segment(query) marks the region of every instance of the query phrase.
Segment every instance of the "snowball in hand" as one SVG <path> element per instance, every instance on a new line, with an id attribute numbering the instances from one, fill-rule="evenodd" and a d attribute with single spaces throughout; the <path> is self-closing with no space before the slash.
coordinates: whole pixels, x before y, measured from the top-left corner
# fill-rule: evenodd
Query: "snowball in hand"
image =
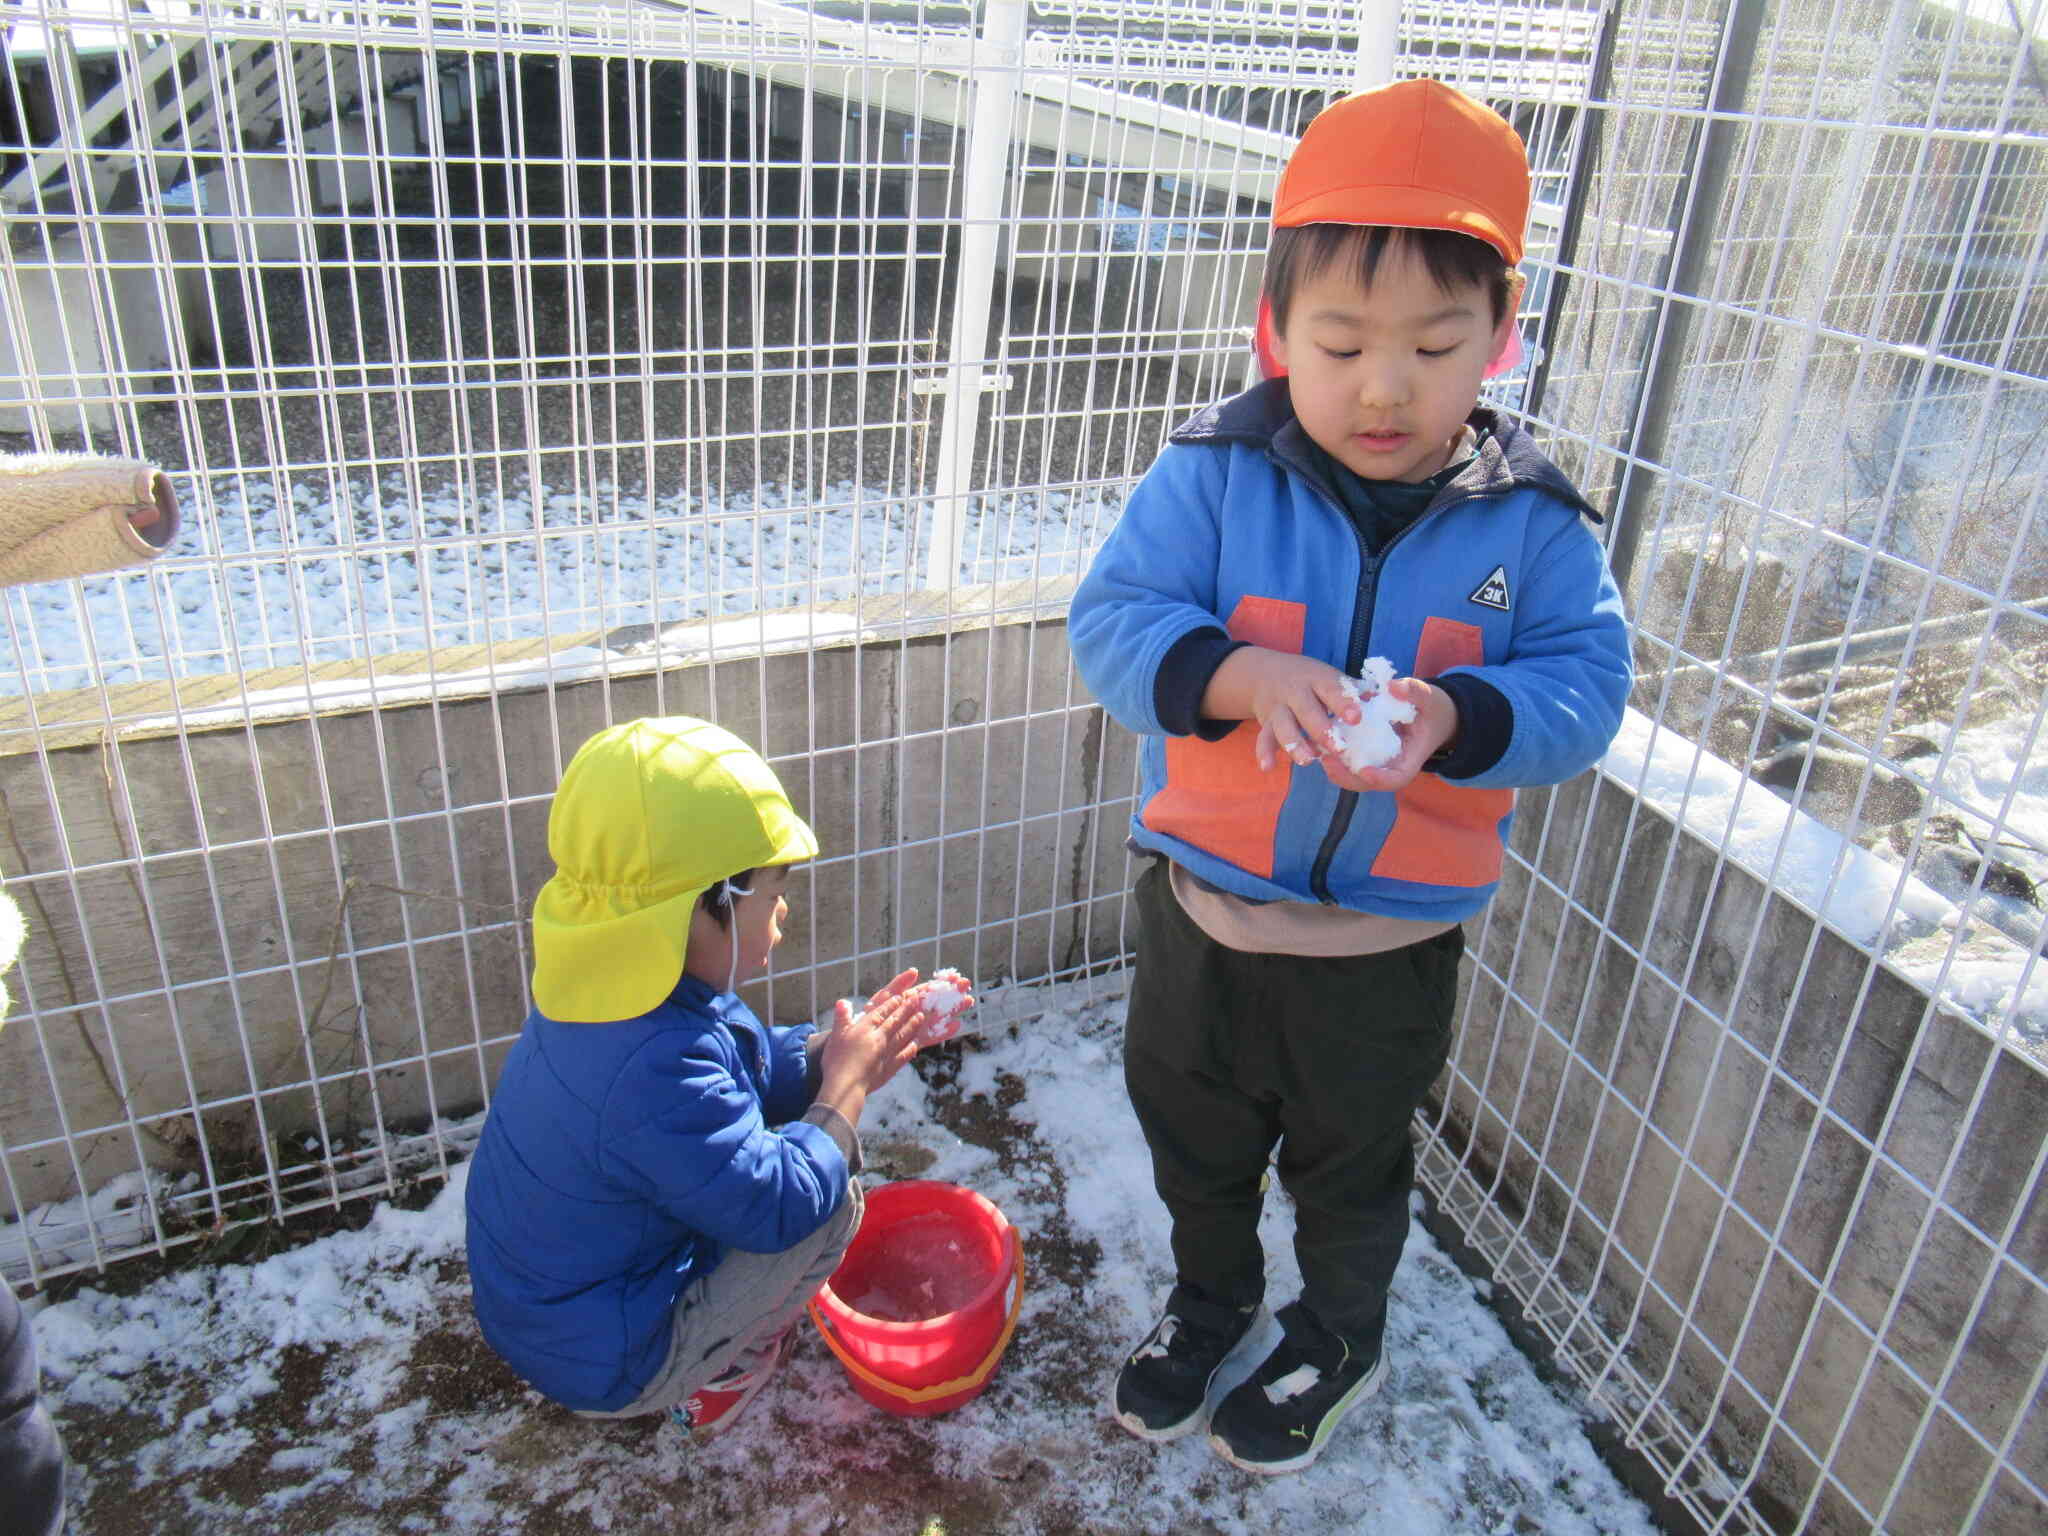
<path id="1" fill-rule="evenodd" d="M 915 1036 L 919 1047 L 940 1044 L 954 1037 L 962 1027 L 962 1015 L 974 1002 L 969 981 L 954 968 L 939 969 L 916 988 L 926 1018 Z"/>
<path id="2" fill-rule="evenodd" d="M 1353 773 L 1382 765 L 1399 756 L 1403 743 L 1394 726 L 1415 720 L 1416 708 L 1386 691 L 1395 674 L 1392 664 L 1383 657 L 1371 657 L 1362 664 L 1360 680 L 1344 679 L 1345 692 L 1360 702 L 1361 718 L 1356 725 L 1340 720 L 1334 722 L 1328 734 L 1331 747 Z"/>
<path id="3" fill-rule="evenodd" d="M 972 982 L 954 968 L 941 968 L 925 980 L 912 985 L 905 994 L 918 1004 L 921 1020 L 913 1039 L 919 1048 L 940 1044 L 952 1039 L 963 1027 L 962 1015 L 977 1001 L 972 995 Z M 841 999 L 849 1013 L 858 1015 L 870 1005 L 854 999 Z"/>

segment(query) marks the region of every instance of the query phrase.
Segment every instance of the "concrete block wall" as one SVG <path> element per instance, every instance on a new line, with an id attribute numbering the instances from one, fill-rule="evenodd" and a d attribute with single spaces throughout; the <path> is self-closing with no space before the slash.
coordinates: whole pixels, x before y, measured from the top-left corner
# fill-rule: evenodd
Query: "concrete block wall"
<path id="1" fill-rule="evenodd" d="M 863 640 L 729 660 L 651 660 L 603 679 L 96 742 L 70 734 L 41 753 L 0 732 L 8 888 L 33 895 L 16 1020 L 0 1037 L 0 1110 L 13 1198 L 30 1207 L 147 1162 L 198 1168 L 197 1123 L 217 1172 L 250 1178 L 323 1123 L 337 1142 L 366 1127 L 458 1115 L 478 1107 L 525 1009 L 525 909 L 547 873 L 547 802 L 573 747 L 608 720 L 659 712 L 711 714 L 768 753 L 822 842 L 760 1008 L 780 1020 L 804 1018 L 908 965 L 955 964 L 988 984 L 1115 964 L 1126 954 L 1124 839 L 1136 746 L 1073 683 L 1062 623 L 1024 609 L 869 628 Z M 1611 783 L 1593 775 L 1522 799 L 1509 875 L 1489 914 L 1473 923 L 1467 1002 L 1423 1179 L 1571 1368 L 1640 1438 L 1691 1441 L 1788 1525 L 1831 1454 L 1833 1479 L 1870 1509 L 1911 1462 L 1890 1529 L 1952 1530 L 2002 1443 L 2037 1486 L 2048 1481 L 2048 1422 L 2029 1391 L 2048 1344 L 2048 1206 L 2032 1183 L 2048 1132 L 2048 1085 L 2041 1073 Z M 1984 1529 L 2024 1529 L 2032 1498 L 2009 1475 L 1996 1485 Z M 1856 1507 L 1833 1485 L 1820 1491 L 1811 1530 L 1865 1529 Z"/>
<path id="2" fill-rule="evenodd" d="M 110 429 L 121 419 L 123 397 L 167 382 L 174 365 L 189 355 L 189 334 L 206 330 L 204 276 L 197 263 L 198 239 L 189 226 L 168 225 L 157 239 L 140 219 L 103 222 L 90 233 L 81 226 L 34 229 L 16 239 L 11 281 L 0 292 L 0 431 L 26 433 L 41 425 L 56 433 Z"/>
<path id="3" fill-rule="evenodd" d="M 1614 782 L 1593 776 L 1521 800 L 1511 873 L 1487 920 L 1477 923 L 1468 1012 L 1444 1090 L 1449 1139 L 1424 1159 L 1425 1173 L 1459 1205 L 1535 1319 L 1588 1379 L 1603 1376 L 1610 1406 L 1650 1387 L 1736 1478 L 1754 1476 L 1753 1502 L 1788 1528 L 1813 1491 L 1818 1463 L 1834 1458 L 1807 1530 L 1865 1531 L 1903 1465 L 1907 1476 L 1886 1529 L 1954 1531 L 2010 1431 L 2016 1460 L 2038 1487 L 2048 1479 L 2048 1412 L 2031 1394 L 2048 1342 L 2048 1202 L 2033 1183 L 2048 1135 L 2048 1076 L 1767 887 Z M 1996 1486 L 1984 1530 L 2026 1529 L 2039 1504 L 2007 1475 Z"/>
<path id="4" fill-rule="evenodd" d="M 562 766 L 585 737 L 610 721 L 651 713 L 708 714 L 767 752 L 819 836 L 822 855 L 793 889 L 793 917 L 772 978 L 751 999 L 783 1022 L 812 1016 L 909 965 L 955 965 L 985 985 L 1114 963 L 1122 953 L 1123 847 L 1135 750 L 1072 685 L 1061 623 L 1027 617 L 903 631 L 900 640 L 781 650 L 743 660 L 626 664 L 611 678 L 170 732 L 139 732 L 38 751 L 13 734 L 0 754 L 0 796 L 12 834 L 0 857 L 33 930 L 14 984 L 15 1019 L 0 1035 L 0 1127 L 5 1127 L 8 1215 L 97 1186 L 137 1165 L 254 1177 L 312 1137 L 347 1145 L 374 1124 L 408 1127 L 477 1110 L 525 1011 L 530 901 L 550 872 L 545 817 Z"/>

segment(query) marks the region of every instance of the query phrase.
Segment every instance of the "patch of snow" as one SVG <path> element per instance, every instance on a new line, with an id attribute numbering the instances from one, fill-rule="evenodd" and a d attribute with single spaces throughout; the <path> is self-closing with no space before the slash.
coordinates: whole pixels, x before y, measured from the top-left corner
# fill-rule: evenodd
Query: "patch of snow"
<path id="1" fill-rule="evenodd" d="M 1974 920 L 1984 896 L 1966 912 L 1892 858 L 1870 851 L 1751 781 L 1735 766 L 1631 708 L 1599 770 L 1627 790 L 1677 820 L 1686 830 L 1856 943 L 1871 950 L 1948 1005 L 1994 1029 L 2010 1026 L 2020 1039 L 2038 1046 L 2048 1035 L 2048 970 L 2037 953 L 2003 939 Z M 1936 783 L 1974 786 L 1979 811 L 1993 827 L 2029 825 L 2048 801 L 2048 771 L 2027 765 L 2035 731 L 2024 723 L 2007 722 L 1970 735 L 1968 748 L 1953 751 Z"/>
<path id="2" fill-rule="evenodd" d="M 922 1421 L 888 1417 L 859 1399 L 823 1347 L 808 1339 L 747 1420 L 711 1448 L 687 1448 L 666 1427 L 630 1458 L 596 1433 L 555 1416 L 567 1449 L 536 1466 L 521 1461 L 539 1406 L 452 1408 L 401 1389 L 418 1337 L 462 1302 L 463 1164 L 424 1211 L 380 1208 L 370 1223 L 244 1267 L 186 1268 L 126 1297 L 89 1288 L 33 1318 L 58 1421 L 79 1410 L 135 1407 L 132 1380 L 146 1368 L 207 1386 L 197 1408 L 166 1416 L 133 1454 L 163 1520 L 203 1509 L 208 1529 L 257 1529 L 316 1490 L 372 1511 L 405 1500 L 437 1531 L 490 1533 L 523 1528 L 542 1489 L 559 1519 L 593 1529 L 631 1529 L 648 1481 L 700 1478 L 758 1500 L 750 1529 L 767 1536 L 834 1528 L 852 1508 L 819 1448 L 910 1438 L 924 1447 L 937 1483 L 915 1496 L 937 1501 L 949 1480 L 1000 1479 L 1019 1458 L 1050 1458 L 1059 1497 L 1043 1507 L 1021 1495 L 1005 1515 L 1016 1535 L 1083 1528 L 1260 1536 L 1275 1530 L 1400 1530 L 1404 1536 L 1483 1536 L 1536 1528 L 1555 1536 L 1652 1536 L 1648 1515 L 1600 1463 L 1577 1409 L 1550 1390 L 1422 1227 L 1414 1227 L 1396 1279 L 1389 1327 L 1390 1379 L 1379 1396 L 1354 1409 L 1319 1462 L 1296 1477 L 1254 1479 L 1223 1468 L 1199 1436 L 1154 1447 L 1110 1429 L 1100 1402 L 1078 1406 L 1055 1387 L 1078 1367 L 1107 1387 L 1121 1354 L 1151 1326 L 1172 1277 L 1164 1217 L 1150 1193 L 1150 1168 L 1117 1071 L 1124 979 L 992 991 L 980 1035 L 962 1043 L 953 1092 L 1018 1096 L 1009 1117 L 1036 1139 L 1030 1156 L 1007 1158 L 950 1134 L 933 1117 L 933 1086 L 906 1070 L 868 1102 L 863 1137 L 915 1141 L 935 1158 L 919 1176 L 966 1184 L 993 1200 L 1027 1234 L 1055 1225 L 1098 1256 L 1083 1296 L 1053 1276 L 1031 1278 L 1018 1335 L 985 1394 L 952 1413 Z M 200 1475 L 272 1443 L 264 1406 L 281 1390 L 274 1365 L 289 1345 L 321 1352 L 326 1386 L 299 1443 L 274 1445 L 261 1509 L 225 1512 Z M 1276 1193 L 1262 1221 L 1274 1305 L 1298 1289 L 1288 1203 Z M 77 1470 L 85 1485 L 99 1475 L 89 1456 Z"/>
<path id="3" fill-rule="evenodd" d="M 1386 691 L 1395 676 L 1395 667 L 1384 657 L 1369 657 L 1361 664 L 1359 680 L 1345 679 L 1342 686 L 1349 697 L 1359 702 L 1361 715 L 1357 723 L 1335 720 L 1328 733 L 1331 746 L 1354 773 L 1390 762 L 1400 754 L 1403 742 L 1395 727 L 1415 720 L 1416 707 Z"/>
<path id="4" fill-rule="evenodd" d="M 1687 830 L 1862 945 L 1878 944 L 1903 924 L 1925 930 L 1955 920 L 1956 908 L 1933 890 L 1747 779 L 1739 769 L 1631 708 L 1599 771 L 1658 808 L 1674 815 Z"/>
<path id="5" fill-rule="evenodd" d="M 710 646 L 756 649 L 759 615 L 917 587 L 923 578 L 912 559 L 928 540 L 932 503 L 840 481 L 814 497 L 797 497 L 774 485 L 724 500 L 678 491 L 649 499 L 602 480 L 583 490 L 524 484 L 502 493 L 449 486 L 413 491 L 402 476 L 317 483 L 248 472 L 180 485 L 181 534 L 158 562 L 122 574 L 9 588 L 0 597 L 14 668 L 0 670 L 0 692 L 38 691 L 365 659 L 391 653 L 704 623 Z M 960 580 L 978 583 L 1078 572 L 1114 517 L 1122 496 L 1114 487 L 1080 490 L 992 492 L 969 499 L 962 528 Z"/>

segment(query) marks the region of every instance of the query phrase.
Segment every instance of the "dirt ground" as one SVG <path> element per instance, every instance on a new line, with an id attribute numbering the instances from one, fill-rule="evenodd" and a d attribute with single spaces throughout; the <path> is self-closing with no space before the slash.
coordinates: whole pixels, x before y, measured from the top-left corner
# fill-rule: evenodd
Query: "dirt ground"
<path id="1" fill-rule="evenodd" d="M 543 1401 L 496 1360 L 473 1327 L 461 1258 L 399 1243 L 398 1289 L 427 1296 L 413 1323 L 378 1329 L 358 1351 L 262 1337 L 243 1358 L 195 1369 L 99 1363 L 98 1407 L 60 1404 L 59 1426 L 73 1465 L 73 1536 L 191 1536 L 258 1532 L 286 1536 L 515 1531 L 537 1536 L 590 1532 L 850 1536 L 1207 1536 L 1376 1529 L 1506 1533 L 1609 1530 L 1587 1490 L 1608 1483 L 1588 1450 L 1567 1478 L 1537 1447 L 1571 1420 L 1504 1333 L 1476 1357 L 1433 1330 L 1471 1332 L 1472 1281 L 1428 1245 L 1404 1261 L 1406 1313 L 1388 1392 L 1345 1426 L 1346 1449 L 1295 1478 L 1259 1479 L 1223 1466 L 1196 1437 L 1164 1447 L 1139 1443 L 1108 1421 L 1102 1402 L 1131 1321 L 1098 1299 L 1113 1288 L 1099 1241 L 1077 1233 L 1068 1216 L 1070 1172 L 1032 1121 L 1022 1079 L 1000 1071 L 993 1091 L 964 1092 L 962 1057 L 938 1053 L 917 1063 L 930 1120 L 868 1141 L 870 1173 L 915 1178 L 941 1157 L 983 1159 L 1007 1213 L 1025 1235 L 1028 1288 L 1022 1324 L 985 1393 L 959 1410 L 931 1420 L 891 1417 L 863 1403 L 807 1324 L 789 1365 L 727 1438 L 695 1446 L 662 1419 L 589 1423 Z M 218 1294 L 217 1254 L 178 1266 L 136 1261 L 80 1283 L 133 1296 Z M 371 1220 L 369 1201 L 295 1231 L 264 1229 L 235 1259 L 294 1258 L 299 1244 Z M 433 1184 L 398 1202 L 423 1211 L 443 1190 Z M 357 1311 L 374 1320 L 386 1313 L 358 1298 Z"/>
<path id="2" fill-rule="evenodd" d="M 295 1343 L 248 1367 L 273 1375 L 277 1386 L 212 1434 L 242 1438 L 240 1451 L 198 1471 L 172 1466 L 161 1450 L 167 1430 L 203 1409 L 220 1384 L 204 1376 L 147 1368 L 132 1377 L 132 1407 L 60 1411 L 58 1423 L 73 1465 L 74 1536 L 169 1536 L 173 1533 L 267 1532 L 287 1536 L 478 1529 L 478 1503 L 503 1511 L 501 1527 L 540 1536 L 606 1530 L 688 1535 L 784 1530 L 962 1536 L 1030 1530 L 1091 1536 L 1138 1528 L 1086 1515 L 1063 1493 L 1065 1469 L 1085 1462 L 1091 1477 L 1127 1481 L 1136 1496 L 1159 1475 L 1158 1455 L 1111 1425 L 1100 1409 L 1105 1366 L 1124 1347 L 1091 1317 L 1086 1295 L 1101 1254 L 1065 1231 L 1061 1170 L 1030 1130 L 1005 1113 L 1015 1094 L 970 1098 L 933 1094 L 947 1130 L 999 1153 L 1002 1168 L 1042 1195 L 1020 1218 L 1035 1305 L 983 1397 L 954 1417 L 978 1416 L 985 1455 L 942 1450 L 935 1420 L 888 1419 L 854 1400 L 840 1367 L 805 1324 L 789 1366 L 729 1437 L 693 1447 L 661 1418 L 590 1424 L 548 1403 L 517 1379 L 484 1345 L 470 1316 L 466 1275 L 459 1260 L 430 1261 L 437 1316 L 411 1343 L 402 1380 L 366 1406 L 345 1359 Z M 275 1465 L 282 1449 L 337 1441 L 355 1449 L 292 1489 Z M 288 1231 L 273 1229 L 239 1255 L 250 1260 L 367 1218 L 367 1205 Z M 933 1159 L 923 1147 L 902 1140 L 869 1146 L 870 1172 L 916 1177 Z M 138 1290 L 173 1267 L 140 1262 L 87 1282 L 100 1289 Z M 1052 1437 L 1004 1433 L 1010 1419 L 1062 1426 Z M 767 1448 L 805 1445 L 807 1475 Z M 943 1091 L 947 1062 L 926 1062 L 927 1081 Z M 411 1456 L 393 1456 L 394 1429 L 416 1440 Z M 1208 1475 L 1220 1483 L 1250 1481 L 1219 1466 Z M 412 1193 L 415 1207 L 439 1193 L 436 1185 Z M 394 1462 L 407 1469 L 394 1496 Z"/>

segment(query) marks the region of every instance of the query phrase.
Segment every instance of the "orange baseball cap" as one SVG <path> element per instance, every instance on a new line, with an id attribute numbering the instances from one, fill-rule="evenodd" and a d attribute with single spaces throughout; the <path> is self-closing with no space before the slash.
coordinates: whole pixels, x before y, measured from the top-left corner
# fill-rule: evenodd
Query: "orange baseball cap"
<path id="1" fill-rule="evenodd" d="M 1446 229 L 1478 238 L 1498 250 L 1510 267 L 1520 264 L 1530 201 L 1530 175 L 1524 143 L 1510 124 L 1485 105 L 1436 80 L 1414 78 L 1351 94 L 1329 105 L 1311 121 L 1281 175 L 1273 205 L 1276 228 L 1321 223 Z"/>

